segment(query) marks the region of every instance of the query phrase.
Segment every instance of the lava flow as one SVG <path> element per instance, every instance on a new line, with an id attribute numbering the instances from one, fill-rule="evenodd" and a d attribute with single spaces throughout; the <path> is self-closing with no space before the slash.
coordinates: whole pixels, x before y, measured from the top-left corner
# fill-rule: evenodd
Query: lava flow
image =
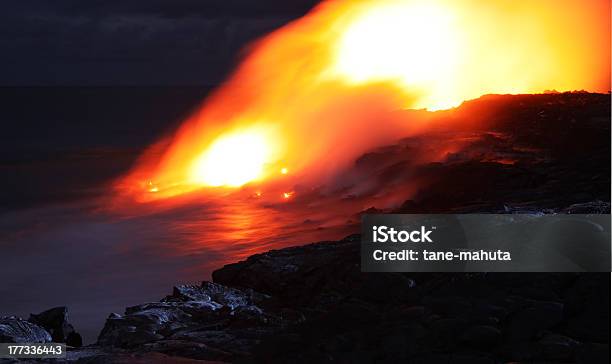
<path id="1" fill-rule="evenodd" d="M 566 0 L 561 7 L 557 0 L 524 1 L 504 0 L 358 0 L 323 2 L 302 18 L 290 23 L 256 42 L 233 75 L 206 100 L 200 108 L 174 134 L 160 140 L 144 154 L 131 172 L 119 181 L 117 188 L 141 201 L 170 197 L 204 188 L 233 188 L 250 185 L 259 197 L 266 186 L 286 186 L 278 195 L 280 199 L 291 199 L 293 184 L 319 184 L 340 172 L 362 152 L 428 128 L 426 124 L 414 122 L 397 110 L 426 108 L 431 111 L 455 107 L 467 100 L 491 93 L 540 93 L 550 89 L 561 91 L 582 89 L 607 92 L 610 87 L 610 0 Z"/>

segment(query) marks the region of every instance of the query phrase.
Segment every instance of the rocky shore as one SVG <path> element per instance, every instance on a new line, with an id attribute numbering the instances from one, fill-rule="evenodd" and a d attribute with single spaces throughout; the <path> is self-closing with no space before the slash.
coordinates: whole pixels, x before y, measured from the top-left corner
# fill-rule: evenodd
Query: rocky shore
<path id="1" fill-rule="evenodd" d="M 72 346 L 65 361 L 80 363 L 187 363 L 199 361 L 252 363 L 291 362 L 300 363 L 329 362 L 492 363 L 610 363 L 610 274 L 568 273 L 492 274 L 361 273 L 359 265 L 359 235 L 354 235 L 339 241 L 323 242 L 254 255 L 243 261 L 225 266 L 213 273 L 213 280 L 196 285 L 177 285 L 171 294 L 159 301 L 126 308 L 124 314 L 110 314 L 95 345 L 80 347 L 78 335 L 67 321 L 65 308 L 56 308 L 23 320 L 13 317 L 0 318 L 0 341 L 29 342 L 63 341 Z"/>
<path id="2" fill-rule="evenodd" d="M 110 314 L 95 344 L 82 347 L 80 336 L 69 323 L 66 307 L 54 308 L 26 319 L 0 316 L 0 342 L 66 342 L 70 347 L 67 358 L 54 363 L 179 363 L 214 362 L 261 363 L 441 363 L 489 364 L 504 363 L 610 363 L 610 273 L 362 273 L 360 269 L 360 236 L 353 235 L 339 241 L 329 241 L 265 252 L 214 271 L 211 280 L 200 284 L 175 286 L 172 293 L 159 301 L 126 308 L 125 312 Z M 462 127 L 469 121 L 476 125 L 487 119 L 486 132 L 475 138 L 452 132 L 471 142 L 458 152 L 449 154 L 445 161 L 409 168 L 409 159 L 423 151 L 416 138 L 363 156 L 354 167 L 370 180 L 381 180 L 391 188 L 418 177 L 428 182 L 396 211 L 372 209 L 365 212 L 430 213 L 579 213 L 610 214 L 610 95 L 571 93 L 540 95 L 488 96 L 439 115 Z"/>

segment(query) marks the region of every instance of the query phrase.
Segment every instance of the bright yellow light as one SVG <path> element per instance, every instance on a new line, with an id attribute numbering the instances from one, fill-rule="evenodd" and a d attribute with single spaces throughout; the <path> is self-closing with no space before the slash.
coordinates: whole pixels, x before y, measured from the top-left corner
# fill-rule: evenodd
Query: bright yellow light
<path id="1" fill-rule="evenodd" d="M 286 168 L 282 168 L 280 172 L 285 175 L 288 174 L 288 169 Z"/>
<path id="2" fill-rule="evenodd" d="M 457 68 L 459 38 L 451 10 L 440 5 L 427 2 L 413 2 L 389 1 L 385 4 L 367 9 L 354 20 L 342 34 L 336 49 L 335 65 L 331 68 L 334 74 L 353 84 L 393 81 L 408 89 L 416 90 L 421 89 L 434 90 L 435 102 L 426 102 L 429 109 L 447 108 L 459 104 L 462 100 L 449 99 L 445 90 Z"/>
<path id="3" fill-rule="evenodd" d="M 285 192 L 284 194 L 283 192 L 283 197 L 286 199 L 288 199 L 293 196 L 294 192 Z"/>
<path id="4" fill-rule="evenodd" d="M 152 181 L 148 181 L 147 184 L 148 188 L 147 186 L 149 192 L 154 193 L 159 192 L 159 188 L 158 187 L 154 185 Z"/>
<path id="5" fill-rule="evenodd" d="M 265 164 L 269 162 L 271 152 L 265 133 L 254 130 L 238 132 L 222 136 L 212 143 L 208 150 L 195 160 L 191 170 L 191 183 L 210 186 L 221 186 L 238 187 L 262 177 Z"/>

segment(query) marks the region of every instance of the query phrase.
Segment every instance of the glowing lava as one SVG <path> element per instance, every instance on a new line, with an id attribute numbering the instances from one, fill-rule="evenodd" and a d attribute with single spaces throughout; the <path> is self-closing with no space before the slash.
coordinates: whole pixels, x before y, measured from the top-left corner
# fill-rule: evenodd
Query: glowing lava
<path id="1" fill-rule="evenodd" d="M 354 85 L 382 82 L 394 83 L 409 93 L 418 92 L 418 98 L 406 103 L 406 107 L 440 110 L 458 106 L 464 101 L 490 93 L 538 93 L 548 90 L 569 90 L 586 89 L 604 92 L 609 91 L 610 35 L 610 0 L 596 0 L 585 2 L 574 0 L 565 1 L 561 7 L 554 1 L 520 2 L 509 0 L 482 1 L 478 0 L 387 0 L 383 1 L 356 1 L 346 16 L 347 21 L 335 43 L 329 75 L 340 78 Z M 587 68 L 597 69 L 596 76 L 587 74 Z"/>
<path id="2" fill-rule="evenodd" d="M 270 143 L 263 134 L 251 131 L 244 131 L 221 137 L 213 142 L 209 149 L 197 158 L 193 164 L 190 175 L 190 183 L 208 186 L 225 186 L 238 187 L 262 177 L 264 172 L 264 168 L 271 155 Z"/>
<path id="3" fill-rule="evenodd" d="M 458 70 L 460 58 L 461 33 L 457 31 L 456 21 L 450 8 L 433 3 L 389 1 L 377 7 L 365 10 L 355 18 L 339 38 L 330 75 L 340 77 L 353 84 L 360 84 L 376 82 L 395 82 L 408 89 L 428 89 L 437 96 L 422 103 L 430 110 L 447 108 L 456 106 L 463 100 L 459 99 L 447 99 L 444 91 L 449 79 Z"/>
<path id="4" fill-rule="evenodd" d="M 271 183 L 281 178 L 284 183 L 319 185 L 340 172 L 368 149 L 390 143 L 426 128 L 398 111 L 409 108 L 446 109 L 489 93 L 539 93 L 554 89 L 558 91 L 581 90 L 607 92 L 610 88 L 610 0 L 552 0 L 527 1 L 503 0 L 337 0 L 323 2 L 302 18 L 290 23 L 256 42 L 249 53 L 231 77 L 205 101 L 201 108 L 173 134 L 161 140 L 145 153 L 130 173 L 119 181 L 118 189 L 141 200 L 165 198 L 207 187 L 235 188 L 252 182 Z M 288 176 L 282 168 L 291 168 Z"/>

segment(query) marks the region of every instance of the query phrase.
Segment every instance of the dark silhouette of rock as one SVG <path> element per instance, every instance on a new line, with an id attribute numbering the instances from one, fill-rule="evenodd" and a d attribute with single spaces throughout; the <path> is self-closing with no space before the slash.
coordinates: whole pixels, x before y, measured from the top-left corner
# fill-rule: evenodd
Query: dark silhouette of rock
<path id="1" fill-rule="evenodd" d="M 54 342 L 66 343 L 68 345 L 78 347 L 82 345 L 82 337 L 75 331 L 73 326 L 68 321 L 67 307 L 56 307 L 37 314 L 30 314 L 28 321 L 44 328 L 50 333 Z"/>
<path id="2" fill-rule="evenodd" d="M 329 304 L 334 304 L 339 298 L 348 296 L 375 301 L 388 302 L 404 301 L 409 303 L 414 297 L 415 281 L 405 274 L 395 273 L 363 274 L 359 266 L 360 239 L 357 234 L 339 241 L 331 242 L 322 242 L 303 246 L 271 251 L 266 253 L 253 255 L 245 261 L 227 265 L 212 274 L 214 281 L 228 286 L 240 288 L 247 287 L 273 296 L 285 302 L 300 306 L 323 307 Z"/>
<path id="3" fill-rule="evenodd" d="M 609 345 L 593 343 L 588 343 L 578 347 L 576 355 L 576 363 L 581 364 L 606 364 L 611 362 L 610 347 Z"/>
<path id="4" fill-rule="evenodd" d="M 545 360 L 552 361 L 570 362 L 575 354 L 576 348 L 581 344 L 577 341 L 564 335 L 554 334 L 548 334 L 538 341 L 537 345 L 540 357 Z"/>
<path id="5" fill-rule="evenodd" d="M 507 331 L 508 340 L 513 341 L 524 341 L 532 339 L 545 330 L 550 328 L 560 323 L 563 317 L 563 304 L 556 302 L 534 302 L 533 304 L 517 312 L 512 318 Z"/>
<path id="6" fill-rule="evenodd" d="M 485 349 L 498 344 L 501 339 L 502 333 L 498 328 L 492 326 L 482 325 L 478 325 L 468 328 L 461 336 L 461 341 L 473 347 Z"/>
<path id="7" fill-rule="evenodd" d="M 76 347 L 80 347 L 83 345 L 83 341 L 81 335 L 75 332 L 71 332 L 67 335 L 66 340 L 66 344 L 69 346 Z"/>

